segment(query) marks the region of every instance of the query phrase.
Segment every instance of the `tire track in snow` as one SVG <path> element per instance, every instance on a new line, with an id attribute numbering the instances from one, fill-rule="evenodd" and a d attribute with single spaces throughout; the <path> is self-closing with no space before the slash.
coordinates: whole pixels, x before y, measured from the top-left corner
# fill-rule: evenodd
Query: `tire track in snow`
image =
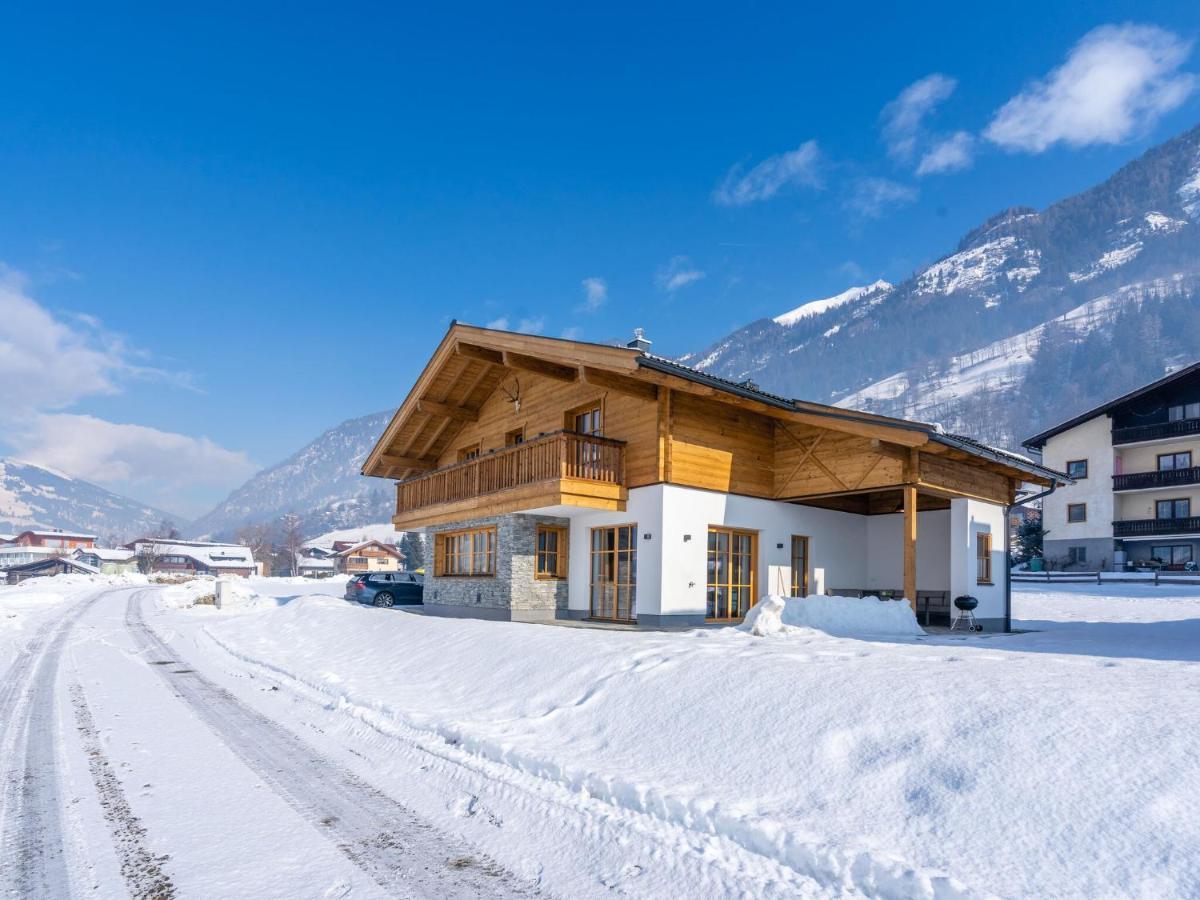
<path id="1" fill-rule="evenodd" d="M 57 767 L 58 734 L 55 722 L 54 690 L 61 653 L 77 617 L 101 597 L 99 592 L 69 607 L 64 614 L 40 627 L 9 668 L 0 687 L 0 762 L 4 770 L 0 803 L 0 896 L 25 898 L 62 898 L 70 895 L 70 880 L 64 850 Z"/>
<path id="2" fill-rule="evenodd" d="M 147 592 L 137 592 L 128 599 L 126 625 L 146 660 L 183 702 L 262 780 L 377 883 L 396 896 L 452 898 L 535 896 L 538 890 L 472 849 L 469 845 L 436 829 L 432 824 L 329 759 L 324 758 L 293 733 L 242 703 L 229 692 L 191 669 L 174 667 L 173 651 L 144 621 L 140 603 Z"/>
<path id="3" fill-rule="evenodd" d="M 98 794 L 104 817 L 112 833 L 122 875 L 132 897 L 138 900 L 173 900 L 176 896 L 175 886 L 162 865 L 167 857 L 155 857 L 145 846 L 146 830 L 134 814 L 118 778 L 102 747 L 96 726 L 81 685 L 75 683 L 70 686 L 70 696 L 89 769 Z"/>

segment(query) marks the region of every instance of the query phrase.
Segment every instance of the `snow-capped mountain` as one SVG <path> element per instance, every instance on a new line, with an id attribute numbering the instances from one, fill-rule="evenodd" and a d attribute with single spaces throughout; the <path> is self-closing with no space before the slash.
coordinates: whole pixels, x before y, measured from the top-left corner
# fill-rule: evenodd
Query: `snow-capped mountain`
<path id="1" fill-rule="evenodd" d="M 346 421 L 327 431 L 286 460 L 255 475 L 213 510 L 195 522 L 188 531 L 191 535 L 226 539 L 234 537 L 239 528 L 248 524 L 269 523 L 288 513 L 300 515 L 306 535 L 316 535 L 336 529 L 389 520 L 394 513 L 395 494 L 388 483 L 375 478 L 365 478 L 360 473 L 361 464 L 393 414 L 392 409 Z"/>
<path id="2" fill-rule="evenodd" d="M 1100 185 L 1039 211 L 1024 206 L 1006 210 L 967 234 L 953 251 L 894 287 L 877 282 L 745 327 L 681 361 L 734 380 L 752 379 L 766 389 L 786 395 L 932 420 L 990 441 L 1012 445 L 1038 428 L 1164 374 L 1166 368 L 1200 358 L 1200 309 L 1195 301 L 1200 285 L 1200 127 L 1147 152 Z"/>
<path id="3" fill-rule="evenodd" d="M 32 528 L 54 528 L 76 530 L 93 534 L 110 543 L 130 540 L 153 531 L 166 519 L 180 524 L 180 519 L 165 512 L 111 492 L 98 486 L 34 464 L 10 459 L 0 459 L 0 533 L 15 533 Z"/>

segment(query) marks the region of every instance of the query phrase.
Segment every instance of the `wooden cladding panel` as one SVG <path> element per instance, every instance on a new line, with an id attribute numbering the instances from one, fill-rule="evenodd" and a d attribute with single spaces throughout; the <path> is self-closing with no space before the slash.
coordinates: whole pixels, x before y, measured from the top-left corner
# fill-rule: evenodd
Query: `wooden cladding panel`
<path id="1" fill-rule="evenodd" d="M 901 484 L 904 480 L 904 463 L 893 454 L 882 452 L 870 439 L 801 425 L 780 423 L 775 438 L 775 477 L 772 495 L 782 499 L 871 489 Z"/>
<path id="2" fill-rule="evenodd" d="M 654 483 L 657 479 L 657 402 L 582 382 L 569 383 L 551 379 L 533 373 L 504 371 L 504 377 L 496 381 L 486 399 L 482 400 L 476 422 L 466 423 L 454 431 L 452 438 L 436 448 L 439 467 L 456 463 L 456 448 L 479 442 L 483 454 L 505 447 L 505 435 L 523 427 L 526 440 L 563 430 L 565 411 L 596 401 L 602 406 L 604 436 L 626 442 L 625 469 L 626 484 L 631 487 Z M 519 383 L 520 410 L 510 402 L 503 389 L 515 394 Z"/>
<path id="3" fill-rule="evenodd" d="M 767 417 L 685 393 L 672 393 L 670 410 L 669 469 L 671 483 L 761 497 L 771 497 L 774 481 L 775 450 L 773 421 Z"/>
<path id="4" fill-rule="evenodd" d="M 966 463 L 922 453 L 920 465 L 920 478 L 922 486 L 941 488 L 949 492 L 976 497 L 998 503 L 1011 503 L 1012 484 L 1006 476 L 985 468 L 980 464 Z"/>

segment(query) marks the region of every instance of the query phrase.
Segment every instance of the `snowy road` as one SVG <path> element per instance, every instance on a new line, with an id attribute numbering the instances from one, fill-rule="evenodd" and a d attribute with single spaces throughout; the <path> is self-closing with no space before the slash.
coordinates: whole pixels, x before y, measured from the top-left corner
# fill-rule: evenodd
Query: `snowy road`
<path id="1" fill-rule="evenodd" d="M 467 843 L 444 832 L 200 674 L 173 659 L 173 651 L 147 626 L 140 610 L 151 589 L 92 590 L 39 625 L 10 665 L 0 686 L 0 758 L 3 762 L 3 804 L 0 808 L 0 897 L 124 896 L 166 898 L 191 895 L 461 897 L 534 895 L 537 887 L 500 867 Z M 229 835 L 244 835 L 245 847 L 230 847 Z"/>

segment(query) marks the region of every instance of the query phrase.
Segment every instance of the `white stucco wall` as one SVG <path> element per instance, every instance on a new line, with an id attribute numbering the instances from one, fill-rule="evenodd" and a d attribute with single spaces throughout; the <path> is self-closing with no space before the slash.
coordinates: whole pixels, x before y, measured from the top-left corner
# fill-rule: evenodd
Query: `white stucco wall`
<path id="1" fill-rule="evenodd" d="M 1065 472 L 1068 460 L 1088 459 L 1088 477 L 1068 486 L 1060 488 L 1043 500 L 1043 520 L 1048 540 L 1057 541 L 1096 538 L 1112 538 L 1114 498 L 1112 484 L 1114 454 L 1111 439 L 1111 420 L 1104 414 L 1051 438 L 1044 447 L 1042 461 L 1051 468 Z M 1067 523 L 1067 504 L 1087 503 L 1087 521 L 1082 523 Z"/>
<path id="2" fill-rule="evenodd" d="M 902 515 L 872 517 L 672 485 L 656 485 L 629 490 L 626 512 L 598 513 L 576 508 L 557 507 L 550 512 L 570 518 L 569 609 L 587 612 L 590 600 L 590 532 L 593 527 L 637 523 L 637 613 L 649 615 L 705 615 L 706 607 L 707 533 L 710 524 L 759 532 L 758 594 L 788 593 L 791 579 L 791 537 L 798 534 L 809 537 L 809 592 L 825 593 L 838 589 L 899 589 L 903 588 Z M 949 590 L 951 511 L 931 511 L 918 514 L 918 586 L 920 590 Z"/>
<path id="3" fill-rule="evenodd" d="M 978 619 L 1002 619 L 1005 615 L 1005 570 L 1006 562 L 1004 507 L 975 500 L 956 499 L 951 501 L 949 538 L 950 554 L 950 596 L 970 595 L 979 598 L 979 607 L 974 611 Z M 980 532 L 992 535 L 992 585 L 985 585 L 977 583 L 977 539 Z M 952 608 L 952 616 L 957 617 L 958 611 Z"/>

